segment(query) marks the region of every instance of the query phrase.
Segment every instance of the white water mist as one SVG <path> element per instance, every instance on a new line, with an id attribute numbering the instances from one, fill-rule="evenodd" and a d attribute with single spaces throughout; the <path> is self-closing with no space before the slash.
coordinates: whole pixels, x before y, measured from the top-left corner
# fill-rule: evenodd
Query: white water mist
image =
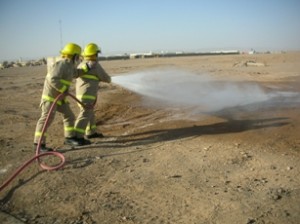
<path id="1" fill-rule="evenodd" d="M 112 77 L 112 82 L 139 94 L 158 100 L 169 106 L 174 105 L 176 106 L 197 108 L 197 111 L 202 112 L 211 112 L 237 106 L 241 106 L 266 101 L 275 96 L 274 93 L 267 93 L 257 83 L 248 83 L 224 81 L 217 80 L 207 75 L 196 74 L 176 69 L 161 69 L 159 70 L 152 70 L 130 74 Z"/>

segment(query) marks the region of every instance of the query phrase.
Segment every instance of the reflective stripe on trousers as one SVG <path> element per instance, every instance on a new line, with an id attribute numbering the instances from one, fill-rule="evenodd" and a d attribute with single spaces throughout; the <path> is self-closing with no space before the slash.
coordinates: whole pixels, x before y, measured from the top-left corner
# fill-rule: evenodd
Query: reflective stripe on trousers
<path id="1" fill-rule="evenodd" d="M 64 136 L 67 137 L 74 137 L 74 125 L 75 117 L 72 111 L 69 106 L 69 104 L 64 104 L 60 105 L 56 105 L 53 110 L 52 113 L 49 118 L 48 123 L 48 127 L 50 126 L 55 116 L 56 112 L 56 111 L 62 114 L 63 115 L 64 131 Z M 42 114 L 37 123 L 35 133 L 34 139 L 34 143 L 38 143 L 41 136 L 42 131 L 52 105 L 52 102 L 47 101 L 43 101 L 41 105 Z M 46 136 L 44 135 L 41 143 L 45 143 L 46 139 Z M 47 130 L 47 129 L 48 128 L 44 129 Z"/>

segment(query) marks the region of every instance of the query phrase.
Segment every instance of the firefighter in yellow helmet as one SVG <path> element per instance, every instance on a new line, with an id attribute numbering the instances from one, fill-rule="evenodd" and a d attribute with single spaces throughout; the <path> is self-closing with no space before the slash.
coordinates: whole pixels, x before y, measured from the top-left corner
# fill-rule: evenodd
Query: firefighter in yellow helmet
<path id="1" fill-rule="evenodd" d="M 93 108 L 96 102 L 97 98 L 97 94 L 99 87 L 99 82 L 111 83 L 111 78 L 101 66 L 98 61 L 98 53 L 101 53 L 101 49 L 94 43 L 90 43 L 85 47 L 82 55 L 84 59 L 78 67 L 84 70 L 86 70 L 87 65 L 90 65 L 90 71 L 83 75 L 78 77 L 76 81 L 76 97 L 86 106 L 84 107 L 80 106 L 80 112 L 75 123 L 75 131 L 77 139 L 83 139 L 85 134 L 88 139 L 93 138 L 104 137 L 101 133 L 96 133 L 96 126 L 94 112 Z"/>
<path id="2" fill-rule="evenodd" d="M 81 47 L 74 43 L 69 43 L 60 51 L 61 55 L 59 60 L 55 62 L 52 67 L 48 69 L 44 84 L 41 102 L 40 106 L 42 111 L 41 116 L 38 121 L 36 127 L 34 138 L 34 147 L 36 148 L 38 143 L 42 136 L 41 142 L 41 146 L 40 151 L 52 151 L 52 149 L 46 146 L 46 137 L 47 133 L 41 136 L 43 127 L 46 121 L 51 106 L 57 96 L 62 93 L 67 92 L 71 84 L 73 78 L 77 77 L 85 73 L 89 68 L 87 64 L 84 72 L 80 69 L 76 69 L 80 61 Z M 82 142 L 77 139 L 74 132 L 74 128 L 75 116 L 71 110 L 66 98 L 63 98 L 57 102 L 49 119 L 47 127 L 49 127 L 54 118 L 56 110 L 57 111 L 62 114 L 64 126 L 65 144 L 75 146 L 82 145 L 86 142 Z"/>

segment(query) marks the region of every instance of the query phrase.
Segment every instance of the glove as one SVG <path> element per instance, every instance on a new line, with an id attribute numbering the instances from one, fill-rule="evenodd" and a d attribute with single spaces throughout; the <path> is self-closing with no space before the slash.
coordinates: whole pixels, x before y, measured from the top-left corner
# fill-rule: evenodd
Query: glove
<path id="1" fill-rule="evenodd" d="M 86 63 L 87 65 L 90 69 L 94 68 L 97 62 L 95 61 L 89 61 Z"/>
<path id="2" fill-rule="evenodd" d="M 83 67 L 81 67 L 84 73 L 88 73 L 86 72 L 90 71 L 91 68 L 90 67 L 88 64 L 88 63 L 85 64 L 81 66 Z"/>
<path id="3" fill-rule="evenodd" d="M 96 62 L 90 61 L 88 62 L 82 66 L 82 70 L 86 73 L 92 69 L 94 67 L 95 63 Z"/>

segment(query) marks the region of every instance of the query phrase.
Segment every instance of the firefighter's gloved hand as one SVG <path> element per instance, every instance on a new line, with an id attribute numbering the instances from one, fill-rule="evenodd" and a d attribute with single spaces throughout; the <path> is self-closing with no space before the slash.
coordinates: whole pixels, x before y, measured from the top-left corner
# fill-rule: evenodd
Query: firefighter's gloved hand
<path id="1" fill-rule="evenodd" d="M 97 63 L 96 61 L 88 61 L 87 64 L 91 70 L 92 69 L 93 69 Z"/>
<path id="2" fill-rule="evenodd" d="M 84 73 L 86 73 L 91 70 L 91 68 L 88 63 L 85 64 L 81 66 L 83 67 L 81 67 Z"/>
<path id="3" fill-rule="evenodd" d="M 83 71 L 86 73 L 92 69 L 95 65 L 96 63 L 92 61 L 90 61 L 88 62 L 82 66 Z"/>

